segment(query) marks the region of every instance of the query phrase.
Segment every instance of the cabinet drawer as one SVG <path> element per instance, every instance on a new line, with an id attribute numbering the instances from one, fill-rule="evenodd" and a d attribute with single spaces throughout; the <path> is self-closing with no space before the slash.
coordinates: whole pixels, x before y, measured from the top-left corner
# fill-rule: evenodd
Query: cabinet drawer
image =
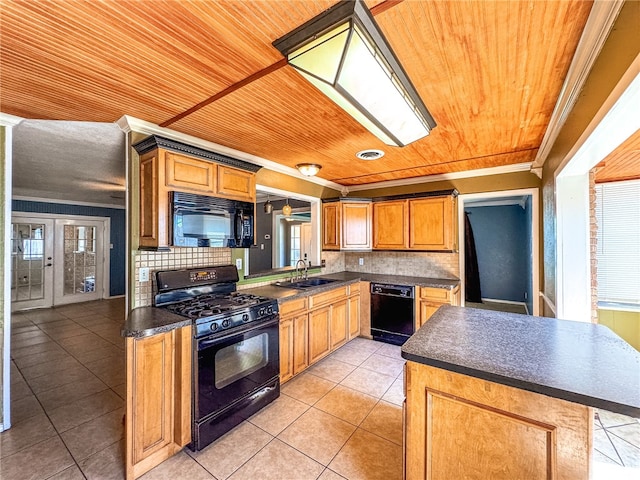
<path id="1" fill-rule="evenodd" d="M 279 312 L 281 317 L 301 311 L 306 311 L 307 307 L 307 298 L 305 297 L 287 301 L 279 305 Z"/>
<path id="2" fill-rule="evenodd" d="M 347 285 L 343 287 L 324 292 L 313 295 L 309 298 L 309 308 L 314 308 L 320 305 L 328 303 L 347 296 L 348 289 Z"/>
<path id="3" fill-rule="evenodd" d="M 420 297 L 426 299 L 437 302 L 450 302 L 450 290 L 441 288 L 427 287 L 421 287 L 420 292 Z"/>
<path id="4" fill-rule="evenodd" d="M 360 282 L 359 282 L 357 283 L 356 283 L 349 285 L 349 295 L 356 295 L 360 293 Z"/>

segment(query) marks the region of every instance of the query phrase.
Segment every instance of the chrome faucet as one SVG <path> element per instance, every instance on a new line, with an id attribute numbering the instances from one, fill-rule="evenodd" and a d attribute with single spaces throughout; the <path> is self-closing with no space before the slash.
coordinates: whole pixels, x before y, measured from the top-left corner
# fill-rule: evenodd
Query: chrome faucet
<path id="1" fill-rule="evenodd" d="M 305 281 L 308 277 L 308 266 L 306 261 L 301 259 L 299 259 L 296 263 L 295 277 L 296 281 L 301 279 L 305 279 Z M 304 269 L 304 273 L 299 270 L 299 266 L 302 261 L 302 264 Z"/>

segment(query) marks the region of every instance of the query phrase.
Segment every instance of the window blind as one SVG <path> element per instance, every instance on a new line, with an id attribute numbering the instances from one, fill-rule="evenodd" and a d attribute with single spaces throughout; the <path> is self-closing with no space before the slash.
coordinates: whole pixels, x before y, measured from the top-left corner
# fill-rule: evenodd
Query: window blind
<path id="1" fill-rule="evenodd" d="M 597 236 L 597 289 L 599 302 L 619 303 L 640 306 L 640 180 L 625 181 L 599 184 L 596 185 L 596 215 L 598 227 Z"/>

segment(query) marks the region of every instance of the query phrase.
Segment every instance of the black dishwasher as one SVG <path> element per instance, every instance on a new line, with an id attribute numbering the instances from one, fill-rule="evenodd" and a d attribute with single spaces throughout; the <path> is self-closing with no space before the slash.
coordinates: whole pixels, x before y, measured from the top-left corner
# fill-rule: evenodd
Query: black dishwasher
<path id="1" fill-rule="evenodd" d="M 415 331 L 414 324 L 415 309 L 414 302 L 414 287 L 410 286 L 376 283 L 371 283 L 370 289 L 371 293 L 371 334 L 375 340 L 398 345 L 403 345 Z"/>

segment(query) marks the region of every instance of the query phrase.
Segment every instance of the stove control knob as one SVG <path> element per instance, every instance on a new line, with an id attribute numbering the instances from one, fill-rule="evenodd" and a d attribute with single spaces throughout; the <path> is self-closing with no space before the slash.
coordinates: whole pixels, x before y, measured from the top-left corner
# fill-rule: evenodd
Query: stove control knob
<path id="1" fill-rule="evenodd" d="M 210 330 L 212 331 L 216 331 L 218 328 L 218 324 L 214 322 L 210 326 Z"/>
<path id="2" fill-rule="evenodd" d="M 272 315 L 273 313 L 273 305 L 272 307 L 271 305 L 267 307 L 267 314 Z"/>
<path id="3" fill-rule="evenodd" d="M 265 308 L 263 307 L 264 308 L 260 308 L 258 314 L 259 312 L 259 316 L 264 316 L 265 314 Z"/>
<path id="4" fill-rule="evenodd" d="M 242 321 L 245 322 L 249 321 L 249 317 L 248 313 L 244 313 L 242 316 Z"/>
<path id="5" fill-rule="evenodd" d="M 226 319 L 222 321 L 222 327 L 225 328 L 229 327 L 230 322 L 228 321 L 230 320 Z"/>

